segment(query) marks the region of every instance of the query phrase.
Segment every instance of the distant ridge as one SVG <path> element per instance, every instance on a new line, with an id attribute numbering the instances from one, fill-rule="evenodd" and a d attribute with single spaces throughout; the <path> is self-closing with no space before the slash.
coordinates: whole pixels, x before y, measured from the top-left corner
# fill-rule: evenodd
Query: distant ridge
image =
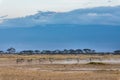
<path id="1" fill-rule="evenodd" d="M 38 25 L 55 24 L 71 24 L 88 25 L 120 25 L 120 6 L 116 6 L 118 7 L 99 7 L 93 8 L 83 9 L 79 9 L 67 12 L 61 12 L 63 13 L 57 12 L 50 12 L 52 11 L 44 12 L 38 11 L 38 13 L 36 14 L 24 17 L 11 19 L 5 20 L 4 21 L 1 25 L 0 23 L 0 27 L 27 27 L 32 27 Z"/>

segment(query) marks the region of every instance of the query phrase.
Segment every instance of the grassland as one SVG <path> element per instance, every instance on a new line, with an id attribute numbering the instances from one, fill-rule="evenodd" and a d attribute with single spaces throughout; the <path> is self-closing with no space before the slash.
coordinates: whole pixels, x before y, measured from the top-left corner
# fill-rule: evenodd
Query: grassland
<path id="1" fill-rule="evenodd" d="M 120 55 L 97 55 L 99 54 L 93 55 L 82 55 L 84 54 L 78 55 L 16 55 L 10 54 L 12 55 L 5 54 L 7 55 L 0 55 L 0 60 L 2 58 L 6 59 L 4 58 L 8 59 L 21 58 L 27 58 L 25 59 L 30 58 L 36 59 L 41 58 L 49 59 L 47 58 L 61 59 L 65 59 L 69 58 L 73 59 L 78 58 L 82 59 L 91 58 L 97 58 L 108 59 L 112 59 L 110 58 L 115 59 L 120 59 Z"/>
<path id="2" fill-rule="evenodd" d="M 0 80 L 120 80 L 120 64 L 106 64 L 105 62 L 103 66 L 103 63 L 97 64 L 97 62 L 94 62 L 94 64 L 89 64 L 91 63 L 85 64 L 80 64 L 76 63 L 72 64 L 65 64 L 49 63 L 49 59 L 59 60 L 64 60 L 69 58 L 70 59 L 74 59 L 79 58 L 80 60 L 83 59 L 94 58 L 108 59 L 116 59 L 116 60 L 120 58 L 120 56 L 118 55 L 83 55 L 28 55 L 1 55 L 0 58 Z M 22 58 L 26 60 L 22 63 L 16 63 L 16 59 L 19 59 L 17 58 Z M 45 60 L 40 63 L 38 61 L 38 59 L 43 59 Z M 26 61 L 29 59 L 33 59 L 33 61 L 29 63 L 29 62 Z M 47 64 L 44 64 L 45 63 Z"/>

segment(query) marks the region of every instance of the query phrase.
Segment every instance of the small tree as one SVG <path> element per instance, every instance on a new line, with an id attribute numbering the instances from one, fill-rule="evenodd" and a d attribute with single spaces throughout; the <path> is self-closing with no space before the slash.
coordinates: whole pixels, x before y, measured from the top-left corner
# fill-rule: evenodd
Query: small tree
<path id="1" fill-rule="evenodd" d="M 0 54 L 5 52 L 1 51 L 0 50 Z"/>
<path id="2" fill-rule="evenodd" d="M 84 52 L 80 49 L 76 49 L 75 52 L 76 54 L 80 54 Z"/>
<path id="3" fill-rule="evenodd" d="M 35 50 L 35 52 L 34 50 L 35 54 L 40 54 L 40 50 Z"/>
<path id="4" fill-rule="evenodd" d="M 16 51 L 16 49 L 14 48 L 8 48 L 7 51 L 9 54 L 17 52 Z"/>
<path id="5" fill-rule="evenodd" d="M 95 52 L 95 50 L 87 49 L 83 49 L 84 53 L 89 53 L 94 54 Z"/>
<path id="6" fill-rule="evenodd" d="M 4 52 L 5 51 L 0 51 L 0 55 L 2 55 Z"/>
<path id="7" fill-rule="evenodd" d="M 91 49 L 84 49 L 82 50 L 86 53 L 91 53 Z"/>
<path id="8" fill-rule="evenodd" d="M 116 50 L 115 52 L 114 50 L 114 54 L 120 54 L 120 50 Z"/>

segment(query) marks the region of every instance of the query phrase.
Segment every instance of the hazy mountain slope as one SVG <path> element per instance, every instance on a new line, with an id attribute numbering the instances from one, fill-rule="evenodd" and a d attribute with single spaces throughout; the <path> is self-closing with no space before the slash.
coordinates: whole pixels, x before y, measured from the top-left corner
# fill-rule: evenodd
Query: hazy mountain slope
<path id="1" fill-rule="evenodd" d="M 87 9 L 80 9 L 68 12 L 59 13 L 57 12 L 39 12 L 36 14 L 24 17 L 11 19 L 6 20 L 1 24 L 0 25 L 0 48 L 12 47 L 16 47 L 18 49 L 55 49 L 74 48 L 93 48 L 93 49 L 109 51 L 110 50 L 119 49 L 120 47 L 120 8 L 119 6 L 117 7 L 102 7 Z"/>
<path id="2" fill-rule="evenodd" d="M 120 27 L 116 26 L 94 26 L 96 25 L 89 27 L 90 26 L 72 25 L 47 25 L 43 27 L 37 26 L 29 28 L 16 28 L 4 29 L 0 29 L 0 38 L 1 36 L 0 42 L 0 46 L 1 48 L 12 47 L 10 46 L 15 47 L 18 49 L 56 49 L 73 48 L 91 48 L 99 50 L 103 50 L 107 51 L 108 50 L 119 49 L 120 47 L 120 37 L 119 39 L 120 33 Z"/>
<path id="3" fill-rule="evenodd" d="M 24 17 L 12 19 L 6 20 L 1 24 L 0 23 L 0 27 L 30 27 L 38 25 L 53 24 L 73 24 L 88 25 L 120 25 L 120 6 L 116 6 L 118 7 L 100 7 L 87 9 L 83 9 L 73 10 L 74 11 L 59 13 L 61 12 L 39 12 L 36 14 Z"/>

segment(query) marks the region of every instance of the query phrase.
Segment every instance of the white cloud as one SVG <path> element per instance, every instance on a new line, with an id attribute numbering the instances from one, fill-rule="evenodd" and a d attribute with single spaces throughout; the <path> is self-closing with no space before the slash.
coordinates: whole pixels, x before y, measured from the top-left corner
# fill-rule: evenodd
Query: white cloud
<path id="1" fill-rule="evenodd" d="M 120 0 L 4 0 L 0 6 L 0 13 L 1 17 L 3 15 L 8 15 L 9 18 L 18 17 L 29 15 L 37 13 L 35 12 L 39 10 L 44 11 L 48 10 L 51 11 L 58 11 L 56 12 L 61 11 L 59 12 L 67 11 L 80 8 L 88 8 L 92 7 L 107 6 L 116 6 L 120 5 Z"/>
<path id="2" fill-rule="evenodd" d="M 88 16 L 98 16 L 98 14 L 96 13 L 88 13 Z"/>
<path id="3" fill-rule="evenodd" d="M 96 16 L 94 17 L 101 16 L 112 16 L 112 14 L 108 13 L 101 13 L 103 14 L 99 13 L 88 13 L 88 16 Z"/>

